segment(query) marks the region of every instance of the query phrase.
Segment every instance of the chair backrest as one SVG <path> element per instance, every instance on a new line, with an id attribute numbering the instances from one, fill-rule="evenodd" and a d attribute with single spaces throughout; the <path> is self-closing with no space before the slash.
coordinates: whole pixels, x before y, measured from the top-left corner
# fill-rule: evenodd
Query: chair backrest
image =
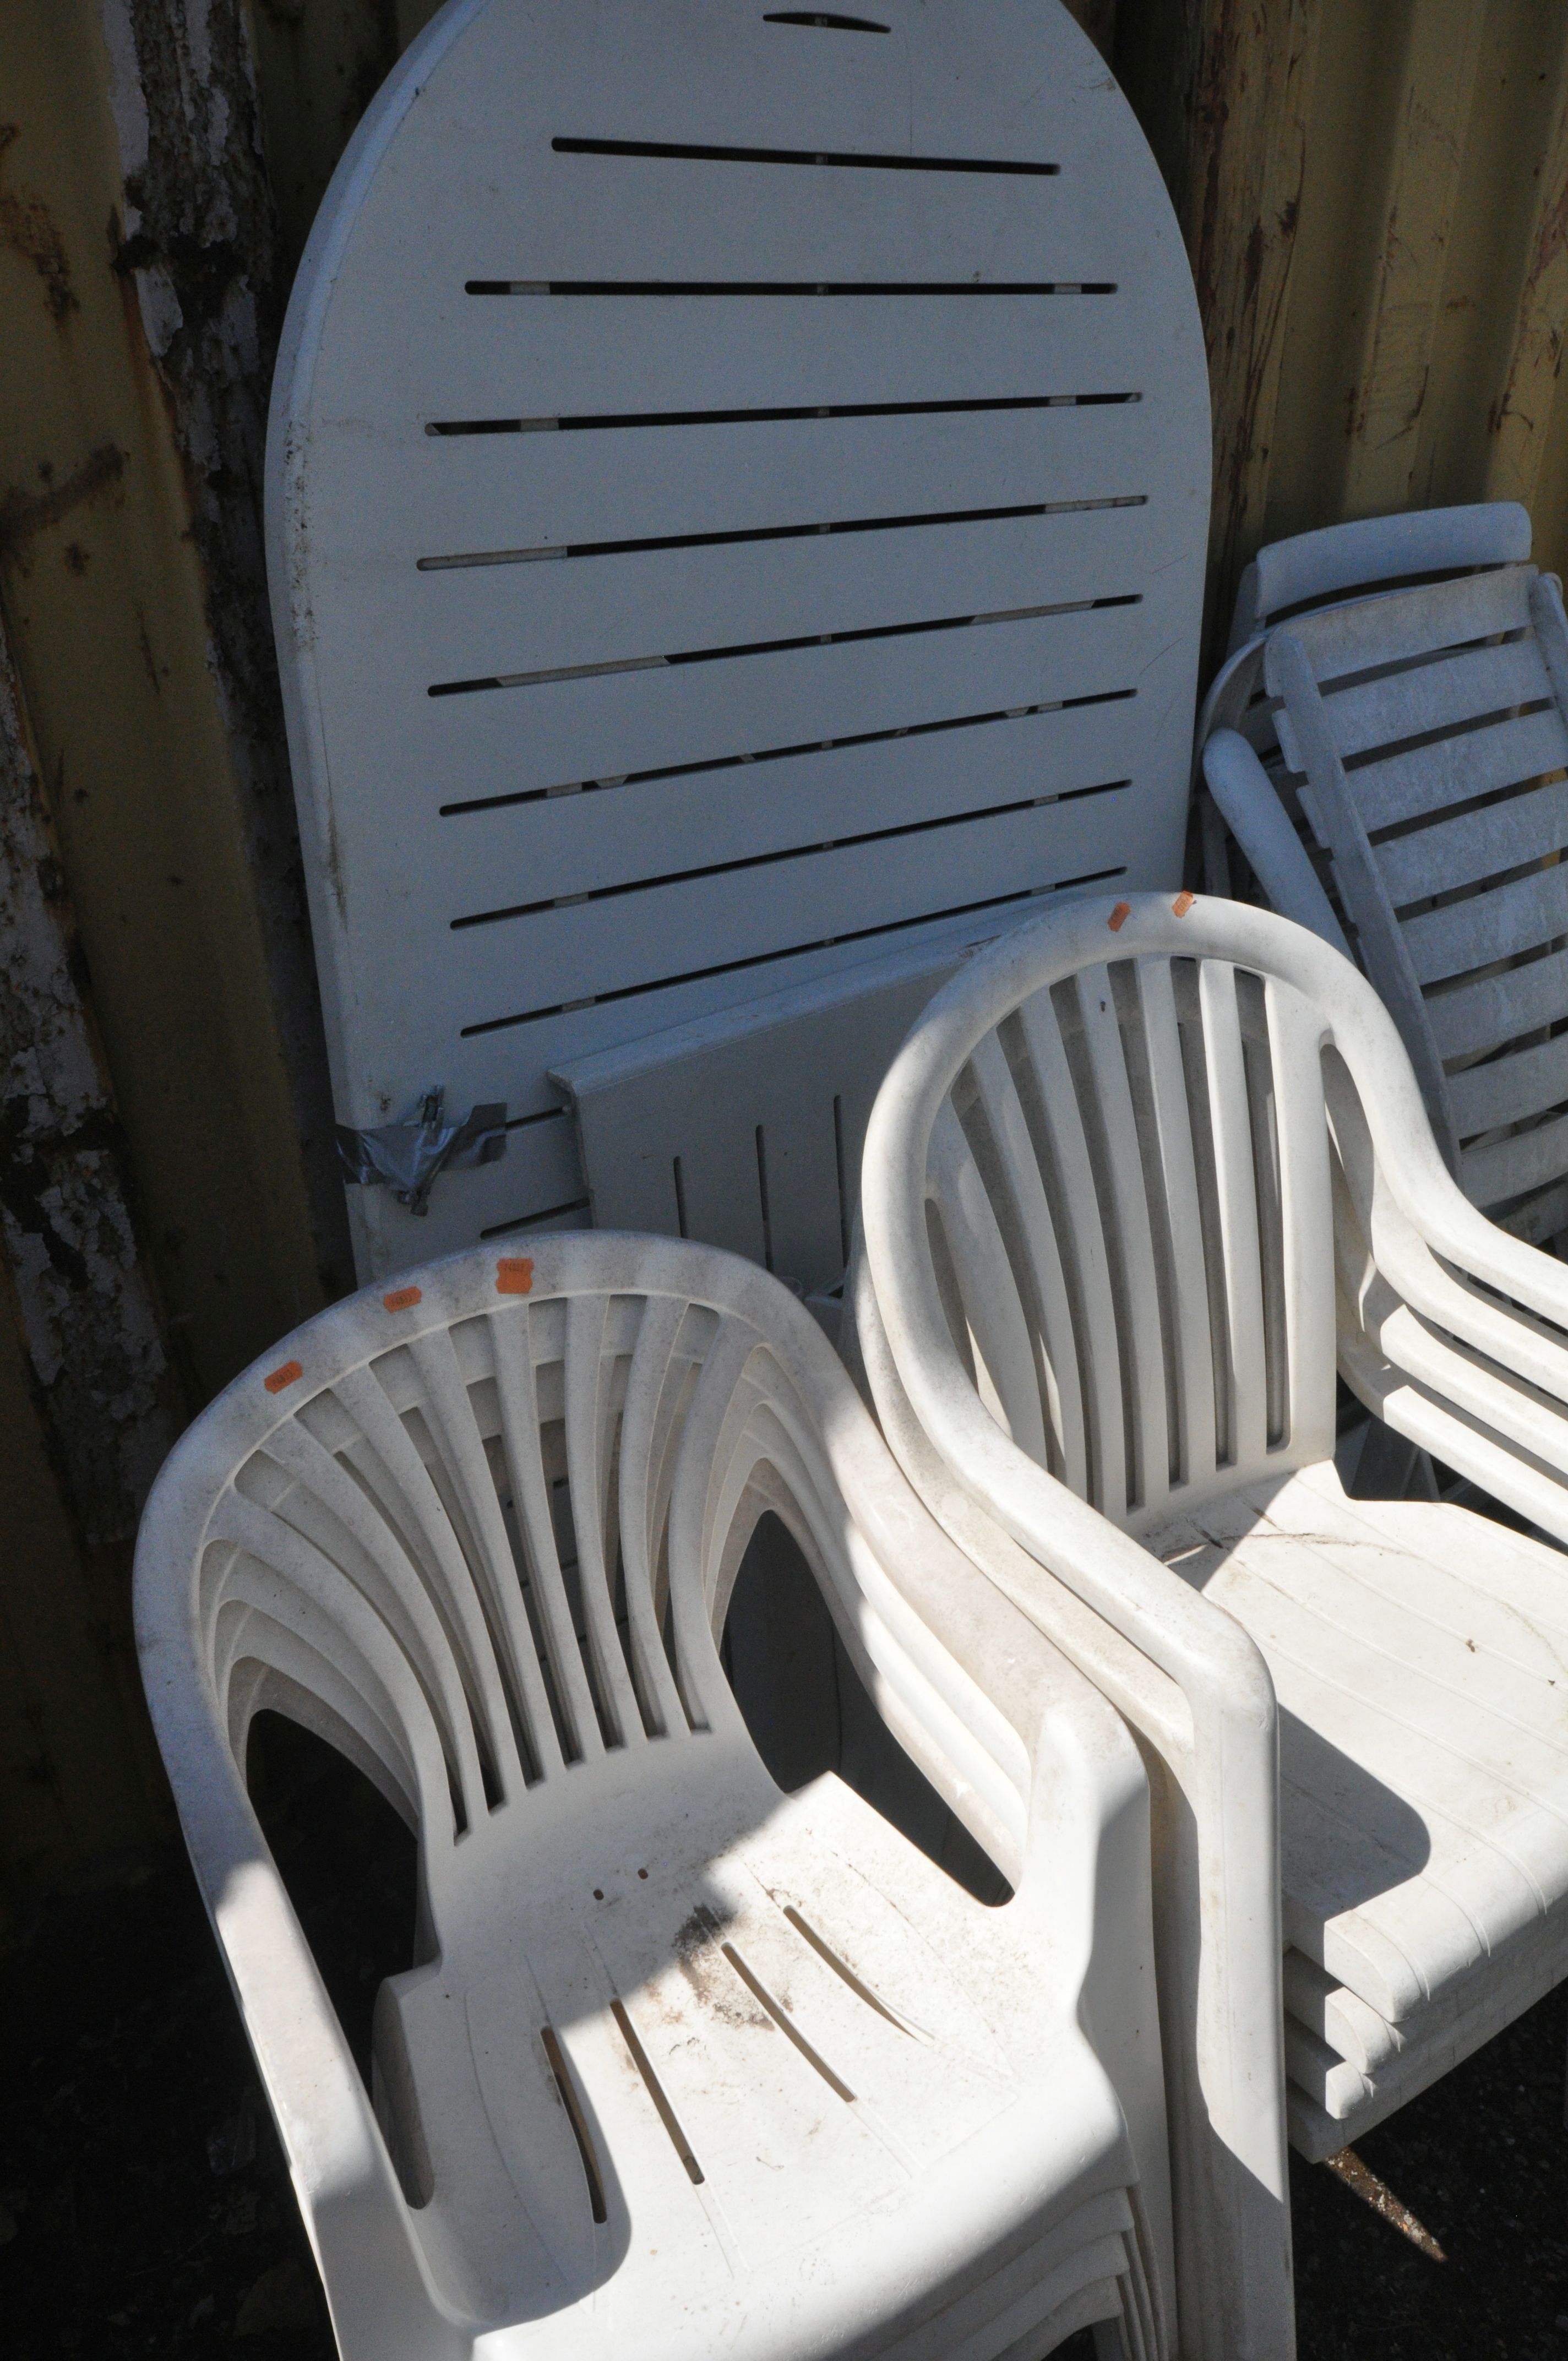
<path id="1" fill-rule="evenodd" d="M 1238 589 L 1228 654 L 1263 633 L 1286 613 L 1333 598 L 1361 595 L 1419 577 L 1462 573 L 1529 560 L 1532 543 L 1530 513 L 1518 502 L 1496 501 L 1420 511 L 1333 524 L 1263 546 L 1244 572 Z"/>
<path id="2" fill-rule="evenodd" d="M 940 994 L 894 1065 L 872 1118 L 864 1185 L 886 1202 L 901 1189 L 893 1163 L 902 1158 L 926 1197 L 932 1273 L 954 1345 L 992 1414 L 1018 1446 L 1113 1521 L 1137 1533 L 1207 1494 L 1330 1454 L 1334 1424 L 1334 1275 L 1328 1137 L 1319 1050 L 1323 1025 L 1302 994 L 1275 976 L 1169 951 L 1118 959 L 1115 939 L 1130 910 L 1099 896 L 995 946 Z M 902 1110 L 917 1091 L 924 1109 L 944 1093 L 923 1142 Z"/>
<path id="3" fill-rule="evenodd" d="M 1568 1098 L 1568 1037 L 1555 1031 L 1568 1005 L 1568 639 L 1556 583 L 1519 565 L 1298 617 L 1269 635 L 1264 653 L 1265 686 L 1274 699 L 1284 776 L 1332 869 L 1365 969 L 1399 1023 L 1440 1138 L 1468 1196 L 1543 1236 L 1568 1219 L 1568 1120 L 1554 1113 Z"/>
<path id="4" fill-rule="evenodd" d="M 1218 728 L 1236 728 L 1266 760 L 1278 756 L 1272 706 L 1264 685 L 1262 653 L 1267 632 L 1278 622 L 1304 610 L 1355 598 L 1383 596 L 1418 581 L 1456 576 L 1530 560 L 1532 525 L 1528 512 L 1519 503 L 1502 501 L 1467 504 L 1338 523 L 1264 545 L 1245 570 L 1238 588 L 1226 657 L 1204 694 L 1197 732 L 1197 753 Z M 1218 879 L 1210 879 L 1210 890 L 1221 890 Z"/>
<path id="5" fill-rule="evenodd" d="M 269 456 L 269 565 L 339 1120 L 358 1132 L 400 1124 L 439 1085 L 449 1118 L 505 1104 L 507 1155 L 441 1177 L 422 1223 L 385 1188 L 350 1192 L 363 1275 L 532 1220 L 581 1221 L 587 1191 L 551 1069 L 662 1029 L 1096 875 L 1174 884 L 1181 856 L 1209 477 L 1206 364 L 1190 272 L 1157 166 L 1127 105 L 1060 0 L 882 0 L 847 16 L 723 0 L 450 0 L 378 95 L 344 158 L 297 278 L 277 381 Z"/>
<path id="6" fill-rule="evenodd" d="M 166 1582 L 192 1563 L 201 1689 L 215 1695 L 242 1776 L 249 1720 L 269 1706 L 314 1729 L 360 1765 L 420 1833 L 427 1897 L 438 1930 L 445 1900 L 494 1872 L 487 1833 L 585 1807 L 571 1791 L 596 1763 L 670 1758 L 697 1730 L 737 1735 L 741 1725 L 715 1645 L 745 1545 L 762 1512 L 778 1513 L 832 1586 L 845 1546 L 846 1516 L 798 1389 L 746 1290 L 772 1284 L 723 1257 L 612 1237 L 550 1242 L 546 1258 L 463 1256 L 422 1272 L 422 1286 L 357 1297 L 311 1323 L 273 1372 L 250 1371 L 208 1412 L 170 1472 L 177 1500 L 159 1502 Z"/>

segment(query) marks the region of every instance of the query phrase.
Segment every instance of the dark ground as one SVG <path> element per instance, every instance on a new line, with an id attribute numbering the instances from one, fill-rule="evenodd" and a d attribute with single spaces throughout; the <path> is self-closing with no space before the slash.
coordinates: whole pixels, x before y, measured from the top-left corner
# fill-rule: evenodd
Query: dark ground
<path id="1" fill-rule="evenodd" d="M 214 1945 L 182 1858 L 136 1887 L 57 1900 L 0 1933 L 0 2352 L 10 2361 L 79 2354 L 97 2361 L 239 2353 L 244 2361 L 333 2361 L 334 2346 L 311 2257 Z M 1361 2155 L 1447 2252 L 1431 2262 L 1327 2171 L 1292 2161 L 1301 2361 L 1540 2361 L 1568 2355 L 1568 2134 L 1563 2129 L 1567 1986 L 1361 2144 Z M 376 1984 L 408 1958 L 412 1890 L 411 1841 L 372 1789 L 335 1757 L 264 1718 L 252 1751 L 253 1780 L 274 1845 L 350 2037 L 364 2056 Z M 1087 2336 L 1060 2350 L 1059 2361 L 1090 2361 Z"/>

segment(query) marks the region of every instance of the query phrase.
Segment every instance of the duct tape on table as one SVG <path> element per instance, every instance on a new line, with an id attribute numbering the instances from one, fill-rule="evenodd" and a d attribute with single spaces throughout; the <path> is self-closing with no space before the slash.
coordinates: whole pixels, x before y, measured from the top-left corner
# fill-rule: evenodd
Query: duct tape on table
<path id="1" fill-rule="evenodd" d="M 445 1171 L 491 1163 L 506 1154 L 506 1103 L 477 1104 L 461 1122 L 446 1121 L 443 1086 L 423 1093 L 408 1117 L 399 1124 L 363 1129 L 339 1125 L 336 1129 L 340 1162 L 346 1180 L 360 1186 L 386 1186 L 413 1214 L 424 1216 L 434 1181 Z"/>

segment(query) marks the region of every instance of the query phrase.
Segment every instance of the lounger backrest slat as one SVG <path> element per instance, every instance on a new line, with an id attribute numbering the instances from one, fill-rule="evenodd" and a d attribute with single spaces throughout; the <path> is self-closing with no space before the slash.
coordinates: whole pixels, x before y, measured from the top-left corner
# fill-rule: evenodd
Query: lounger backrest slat
<path id="1" fill-rule="evenodd" d="M 1458 649 L 1530 627 L 1529 592 L 1536 569 L 1519 566 L 1332 606 L 1292 620 L 1284 627 L 1307 648 L 1315 677 L 1325 684 L 1380 667 L 1411 664 L 1440 651 Z M 1266 679 L 1271 674 L 1266 654 Z"/>
<path id="2" fill-rule="evenodd" d="M 1232 645 L 1236 647 L 1291 609 L 1398 578 L 1527 561 L 1530 555 L 1531 528 L 1529 512 L 1517 502 L 1488 502 L 1353 521 L 1264 546 L 1247 570 L 1238 599 Z"/>
<path id="3" fill-rule="evenodd" d="M 1406 918 L 1401 929 L 1417 978 L 1424 985 L 1516 957 L 1568 933 L 1568 883 L 1556 862 L 1466 899 Z"/>

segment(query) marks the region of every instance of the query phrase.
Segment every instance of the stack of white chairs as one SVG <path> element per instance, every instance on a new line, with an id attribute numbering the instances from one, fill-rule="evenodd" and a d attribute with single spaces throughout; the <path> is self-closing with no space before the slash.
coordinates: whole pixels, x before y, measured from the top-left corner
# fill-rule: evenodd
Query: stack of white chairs
<path id="1" fill-rule="evenodd" d="M 1147 1781 L 1115 1712 L 955 1549 L 918 1504 L 811 1317 L 769 1276 L 717 1250 L 612 1235 L 542 1238 L 527 1258 L 475 1250 L 321 1313 L 233 1384 L 185 1434 L 158 1480 L 138 1542 L 136 1607 L 146 1686 L 189 1848 L 291 2166 L 345 2361 L 652 2361 L 724 2354 L 775 2361 L 1034 2361 L 1085 2325 L 1118 2361 L 1160 2361 L 1173 2350 L 1168 2187 L 1150 1915 Z M 1001 1907 L 976 1901 L 829 1773 L 786 1796 L 764 1771 L 722 1670 L 718 1644 L 741 1556 L 765 1514 L 795 1535 L 881 1717 L 1013 1887 Z M 378 1997 L 371 2089 L 362 2081 L 247 1794 L 247 1734 L 263 1710 L 302 1722 L 361 1767 L 419 1839 L 416 1953 Z"/>
<path id="2" fill-rule="evenodd" d="M 1559 1542 L 1568 1543 L 1568 1279 L 1560 1264 L 1488 1223 L 1459 1191 L 1436 1147 L 1408 1054 L 1371 985 L 1318 937 L 1267 912 L 1187 895 L 1079 901 L 981 956 L 934 999 L 883 1082 L 868 1133 L 854 1311 L 872 1397 L 904 1469 L 955 1541 L 1118 1705 L 1157 1763 L 1157 1918 L 1172 2112 L 1182 2352 L 1266 2359 L 1292 2350 L 1286 2136 L 1310 2158 L 1336 2151 L 1469 2053 L 1568 1972 L 1568 1745 L 1563 1711 L 1568 1595 L 1558 1549 L 1453 1505 L 1348 1500 L 1334 1471 L 1335 1363 L 1368 1409 Z"/>

